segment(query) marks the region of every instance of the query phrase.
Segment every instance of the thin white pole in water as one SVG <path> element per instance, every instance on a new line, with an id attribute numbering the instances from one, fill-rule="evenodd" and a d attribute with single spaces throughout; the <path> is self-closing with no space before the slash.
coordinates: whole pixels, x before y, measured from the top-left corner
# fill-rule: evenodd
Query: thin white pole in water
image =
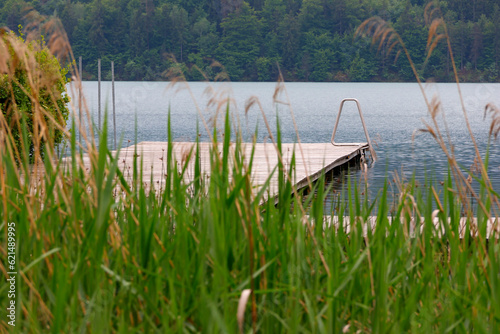
<path id="1" fill-rule="evenodd" d="M 98 129 L 100 133 L 101 127 L 101 59 L 98 59 Z"/>
<path id="2" fill-rule="evenodd" d="M 79 112 L 79 122 L 78 126 L 79 130 L 78 132 L 79 136 L 79 142 L 81 145 L 81 131 L 83 127 L 82 126 L 82 110 L 81 112 L 82 106 L 82 80 L 82 58 L 80 55 L 79 60 L 79 79 L 78 92 L 79 100 L 78 104 Z"/>
<path id="3" fill-rule="evenodd" d="M 114 136 L 114 150 L 116 150 L 116 126 L 115 107 L 115 95 L 114 76 L 114 61 L 111 62 L 112 78 L 112 96 L 113 114 L 113 118 Z"/>

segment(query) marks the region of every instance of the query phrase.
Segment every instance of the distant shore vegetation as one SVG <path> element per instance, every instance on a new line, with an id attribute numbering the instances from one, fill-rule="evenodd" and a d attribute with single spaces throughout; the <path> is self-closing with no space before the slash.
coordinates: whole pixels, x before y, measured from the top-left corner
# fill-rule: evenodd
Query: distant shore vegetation
<path id="1" fill-rule="evenodd" d="M 166 80 L 168 71 L 181 69 L 188 80 L 214 80 L 222 77 L 234 81 L 275 81 L 281 71 L 286 81 L 308 81 L 317 82 L 340 81 L 403 81 L 415 81 L 414 73 L 405 58 L 389 54 L 388 48 L 378 49 L 368 39 L 354 36 L 356 28 L 367 18 L 377 16 L 388 22 L 399 32 L 414 60 L 415 66 L 422 77 L 444 82 L 453 81 L 454 76 L 446 43 L 437 44 L 431 57 L 426 60 L 426 43 L 429 26 L 423 18 L 427 0 L 374 1 L 370 0 L 187 0 L 79 0 L 75 1 L 57 0 L 5 0 L 0 5 L 0 25 L 16 30 L 28 11 L 33 9 L 45 15 L 57 16 L 62 21 L 76 57 L 82 56 L 84 65 L 83 79 L 97 80 L 97 59 L 102 58 L 104 79 L 110 78 L 110 61 L 115 61 L 116 80 Z M 500 13 L 500 7 L 496 0 L 445 0 L 437 2 L 447 24 L 460 80 L 464 82 L 498 82 L 500 75 Z"/>

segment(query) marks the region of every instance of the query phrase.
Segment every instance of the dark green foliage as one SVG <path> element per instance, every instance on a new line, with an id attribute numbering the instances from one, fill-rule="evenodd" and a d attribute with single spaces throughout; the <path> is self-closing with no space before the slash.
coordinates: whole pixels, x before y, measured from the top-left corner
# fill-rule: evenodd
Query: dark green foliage
<path id="1" fill-rule="evenodd" d="M 222 64 L 231 80 L 244 80 L 273 81 L 278 78 L 278 65 L 286 80 L 319 81 L 414 81 L 413 73 L 405 58 L 395 60 L 395 54 L 386 54 L 386 50 L 378 50 L 354 37 L 354 31 L 363 21 L 373 16 L 379 16 L 394 26 L 403 39 L 414 59 L 417 70 L 425 78 L 433 78 L 437 81 L 450 81 L 454 79 L 445 42 L 434 49 L 434 55 L 425 63 L 428 25 L 424 21 L 424 11 L 429 0 L 406 0 L 384 1 L 360 0 L 205 0 L 196 1 L 164 0 L 53 0 L 45 2 L 35 0 L 7 1 L 0 5 L 0 24 L 14 29 L 22 22 L 25 6 L 32 6 L 43 14 L 60 16 L 76 55 L 84 58 L 84 79 L 96 79 L 98 57 L 107 62 L 115 60 L 117 80 L 165 80 L 165 75 L 175 62 L 183 63 L 182 67 L 192 69 L 184 74 L 188 80 L 214 79 L 220 70 L 211 67 L 215 60 Z M 455 60 L 459 69 L 459 76 L 462 81 L 497 82 L 500 72 L 500 9 L 496 0 L 463 1 L 459 0 L 443 0 L 438 3 L 449 28 Z M 319 46 L 315 39 L 326 41 Z"/>
<path id="2" fill-rule="evenodd" d="M 233 13 L 229 14 L 227 18 L 222 21 L 221 26 L 223 32 L 217 53 L 218 58 L 223 65 L 227 68 L 227 71 L 231 79 L 236 81 L 248 78 L 252 79 L 255 72 L 255 63 L 259 54 L 259 44 L 261 40 L 261 27 L 253 9 L 245 2 L 242 7 Z"/>

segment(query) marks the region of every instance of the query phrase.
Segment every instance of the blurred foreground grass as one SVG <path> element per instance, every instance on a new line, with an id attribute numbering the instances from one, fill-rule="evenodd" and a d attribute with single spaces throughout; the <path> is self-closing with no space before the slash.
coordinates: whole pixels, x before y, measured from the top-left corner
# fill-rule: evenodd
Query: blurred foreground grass
<path id="1" fill-rule="evenodd" d="M 455 192 L 452 177 L 440 188 L 418 189 L 411 182 L 401 188 L 393 221 L 389 225 L 386 187 L 373 203 L 360 202 L 358 185 L 350 183 L 344 199 L 336 209 L 340 218 L 348 208 L 352 220 L 349 234 L 342 228 L 311 223 L 323 221 L 325 195 L 324 178 L 315 184 L 315 190 L 305 197 L 295 192 L 282 165 L 276 169 L 281 181 L 277 205 L 260 203 L 266 187 L 257 193 L 250 182 L 251 164 L 244 165 L 237 140 L 234 156 L 229 149 L 229 136 L 225 136 L 221 151 L 211 153 L 211 177 L 207 180 L 201 174 L 195 149 L 179 167 L 172 157 L 172 144 L 169 140 L 164 187 L 161 192 L 144 188 L 137 159 L 132 180 L 126 180 L 118 166 L 119 162 L 105 145 L 90 151 L 91 169 L 82 167 L 74 133 L 71 139 L 71 164 L 45 162 L 43 173 L 29 172 L 29 165 L 16 166 L 15 159 L 2 147 L 1 163 L 0 250 L 5 260 L 7 222 L 15 222 L 17 237 L 17 324 L 14 331 L 35 333 L 120 332 L 239 332 L 236 308 L 243 290 L 252 289 L 242 325 L 244 331 L 319 333 L 344 332 L 498 332 L 500 321 L 500 245 L 496 237 L 486 240 L 484 227 L 488 214 L 478 212 L 479 230 L 473 239 L 468 232 L 460 239 L 458 222 L 463 206 Z M 195 159 L 195 180 L 187 185 L 183 176 L 189 159 Z M 445 225 L 445 233 L 438 237 L 432 220 L 435 207 L 441 208 L 435 214 Z M 375 230 L 364 230 L 363 218 L 370 216 L 374 210 L 378 213 Z M 423 228 L 414 231 L 408 223 L 410 216 L 423 217 Z M 0 287 L 0 305 L 7 305 L 7 284 Z M 488 204 L 499 194 L 483 191 L 482 201 Z M 4 306 L 0 323 L 3 330 L 9 330 Z M 225 133 L 232 131 L 226 117 Z M 6 274 L 6 261 L 2 261 L 0 268 Z M 106 133 L 102 133 L 100 143 L 106 143 Z"/>

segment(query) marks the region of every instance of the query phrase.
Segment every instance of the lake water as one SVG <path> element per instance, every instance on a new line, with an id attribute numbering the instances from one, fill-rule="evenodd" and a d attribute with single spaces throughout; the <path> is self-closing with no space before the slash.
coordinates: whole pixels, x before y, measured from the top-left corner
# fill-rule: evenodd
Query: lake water
<path id="1" fill-rule="evenodd" d="M 229 108 L 236 123 L 239 123 L 246 140 L 250 141 L 258 127 L 258 141 L 269 140 L 262 113 L 264 113 L 274 133 L 276 132 L 276 115 L 279 119 L 283 142 L 295 142 L 297 138 L 291 115 L 292 108 L 302 142 L 329 142 L 341 99 L 349 97 L 357 98 L 360 102 L 370 137 L 375 144 L 379 160 L 368 170 L 368 178 L 371 189 L 375 192 L 382 187 L 386 175 L 395 172 L 410 178 L 413 172 L 422 183 L 426 174 L 439 182 L 445 178 L 447 171 L 446 157 L 429 133 L 414 134 L 425 126 L 423 121 L 432 124 L 423 96 L 417 84 L 409 83 L 285 83 L 286 91 L 279 92 L 277 99 L 288 104 L 277 103 L 273 97 L 276 91 L 276 83 L 179 83 L 173 86 L 166 82 L 115 82 L 116 120 L 118 138 L 123 138 L 123 147 L 134 143 L 137 125 L 137 141 L 167 141 L 167 119 L 170 111 L 174 141 L 195 141 L 198 126 L 202 142 L 208 139 L 201 117 L 205 118 L 210 130 L 216 118 L 221 129 L 224 111 L 230 98 Z M 467 130 L 456 84 L 425 84 L 425 91 L 430 101 L 435 95 L 440 99 L 443 111 L 438 118 L 444 132 L 443 114 L 459 161 L 468 170 L 474 160 L 474 150 L 470 136 Z M 486 150 L 491 117 L 484 118 L 485 104 L 493 103 L 500 107 L 500 84 L 462 84 L 461 88 L 471 127 L 483 155 Z M 337 142 L 365 142 L 364 134 L 355 104 L 351 102 L 346 104 L 342 114 L 336 138 Z M 500 192 L 500 139 L 491 144 L 490 173 L 496 190 Z M 87 104 L 97 125 L 98 97 L 98 82 L 83 82 L 83 89 Z M 111 111 L 111 82 L 102 82 L 102 107 Z M 246 102 L 253 97 L 257 97 L 262 107 L 262 111 L 256 103 L 246 111 Z M 77 94 L 72 93 L 74 105 L 78 104 Z"/>

